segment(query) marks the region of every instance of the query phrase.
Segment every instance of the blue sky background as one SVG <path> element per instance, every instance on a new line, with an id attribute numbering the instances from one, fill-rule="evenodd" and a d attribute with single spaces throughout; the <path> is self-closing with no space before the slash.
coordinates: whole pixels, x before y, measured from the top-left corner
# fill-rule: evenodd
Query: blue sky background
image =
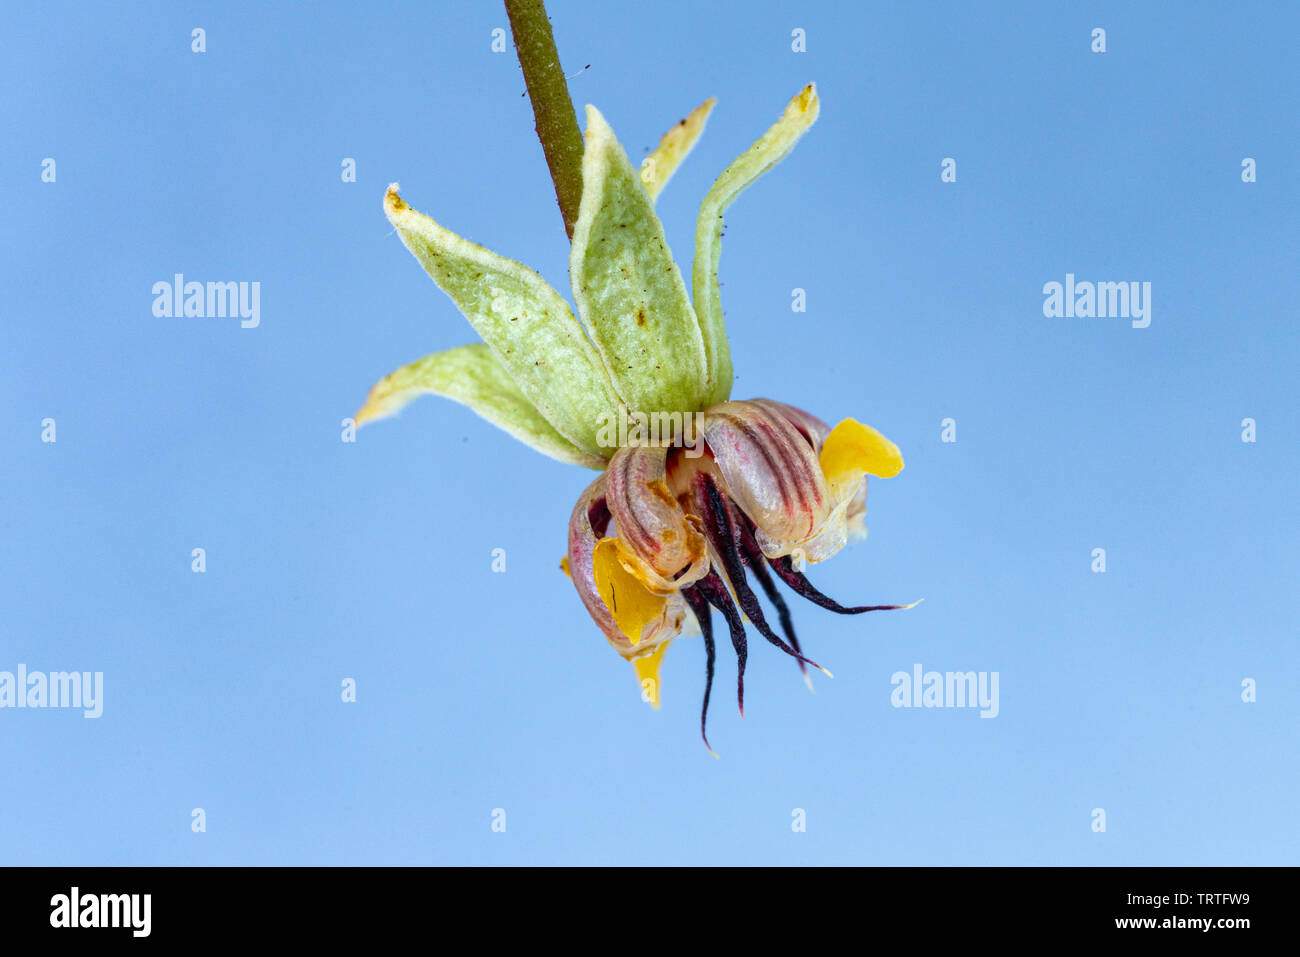
<path id="1" fill-rule="evenodd" d="M 493 54 L 490 31 L 508 25 L 500 4 L 8 4 L 0 44 L 5 317 L 0 333 L 0 669 L 104 671 L 105 714 L 0 709 L 0 864 L 1297 864 L 1297 450 L 1297 11 L 1291 4 L 753 4 L 552 2 L 559 47 L 575 101 L 597 103 L 635 159 L 704 97 L 720 100 L 704 137 L 658 203 L 679 262 L 689 264 L 696 207 L 715 175 L 771 123 L 802 83 L 818 82 L 823 116 L 792 156 L 730 211 L 721 270 L 740 398 L 762 395 L 874 424 L 902 446 L 907 470 L 872 486 L 869 541 L 812 570 L 819 586 L 848 602 L 927 601 L 911 612 L 842 619 L 801 602 L 794 610 L 806 648 L 837 674 L 810 697 L 784 655 L 752 640 L 744 721 L 734 708 L 734 657 L 720 649 L 709 756 L 697 737 L 704 654 L 698 639 L 679 641 L 664 660 L 664 709 L 652 712 L 558 570 L 570 508 L 592 474 L 542 458 L 453 403 L 428 398 L 343 444 L 339 423 L 392 368 L 475 335 L 390 232 L 380 206 L 388 182 L 451 229 L 538 269 L 567 295 L 567 248 L 514 53 Z M 151 285 L 179 271 L 191 279 L 260 281 L 262 323 L 153 317 Z M 1001 714 L 891 708 L 891 674 L 923 668 L 999 672 Z M 1043 318 L 1041 286 L 1065 277 L 1152 282 L 1152 322 Z M 207 549 L 207 573 L 190 572 L 191 548 Z M 340 182 L 341 158 L 356 158 L 358 182 Z M 940 183 L 942 158 L 957 159 L 957 183 Z M 191 53 L 191 28 L 207 30 L 207 53 Z M 1242 158 L 1257 159 L 1258 183 L 1241 182 Z M 1242 418 L 1258 421 L 1258 442 L 1241 442 Z M 340 702 L 342 679 L 357 680 L 358 702 Z M 944 417 L 957 420 L 957 443 L 939 441 Z M 792 288 L 807 290 L 807 313 L 790 311 Z M 43 418 L 57 420 L 57 444 L 41 443 Z M 57 183 L 41 182 L 42 158 L 56 158 Z M 1107 549 L 1107 573 L 1091 572 L 1093 548 Z M 507 573 L 491 572 L 492 548 L 506 549 Z M 807 53 L 790 51 L 792 29 L 807 31 Z M 1244 678 L 1258 682 L 1258 702 L 1241 702 Z M 490 830 L 492 809 L 506 809 L 506 833 Z M 1089 51 L 1099 25 L 1109 51 Z"/>

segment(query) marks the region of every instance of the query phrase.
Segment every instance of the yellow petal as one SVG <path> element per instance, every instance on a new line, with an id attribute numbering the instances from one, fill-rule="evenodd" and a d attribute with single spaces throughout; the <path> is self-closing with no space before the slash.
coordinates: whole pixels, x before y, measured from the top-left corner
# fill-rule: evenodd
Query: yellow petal
<path id="1" fill-rule="evenodd" d="M 645 626 L 658 618 L 663 612 L 668 596 L 654 594 L 641 582 L 621 552 L 619 540 L 612 538 L 603 538 L 597 543 L 592 556 L 593 576 L 598 591 L 620 630 L 635 646 L 639 643 Z"/>
<path id="2" fill-rule="evenodd" d="M 664 654 L 671 642 L 664 641 L 650 653 L 632 660 L 644 698 L 657 710 L 660 708 L 659 678 L 659 669 Z"/>
<path id="3" fill-rule="evenodd" d="M 904 466 L 901 453 L 897 446 L 877 431 L 850 418 L 846 418 L 833 429 L 824 441 L 820 457 L 820 463 L 833 497 L 840 500 L 847 491 L 854 490 L 865 474 L 886 478 L 896 476 Z"/>

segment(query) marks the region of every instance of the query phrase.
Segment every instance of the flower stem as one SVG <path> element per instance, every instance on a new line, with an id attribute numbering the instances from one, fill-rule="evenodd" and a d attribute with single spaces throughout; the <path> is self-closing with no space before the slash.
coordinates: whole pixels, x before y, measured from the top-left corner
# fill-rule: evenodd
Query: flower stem
<path id="1" fill-rule="evenodd" d="M 583 151 L 583 142 L 543 0 L 505 0 L 505 5 L 535 118 L 537 135 L 544 151 L 567 235 L 571 240 L 578 213 L 582 190 L 581 164 Z"/>

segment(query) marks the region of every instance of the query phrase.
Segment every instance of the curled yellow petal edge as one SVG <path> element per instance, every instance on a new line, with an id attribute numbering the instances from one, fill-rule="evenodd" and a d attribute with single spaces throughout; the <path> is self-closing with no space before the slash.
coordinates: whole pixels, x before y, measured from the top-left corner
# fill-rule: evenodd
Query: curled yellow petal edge
<path id="1" fill-rule="evenodd" d="M 895 476 L 905 467 L 899 447 L 873 428 L 848 417 L 834 427 L 823 443 L 819 459 L 822 470 L 833 498 L 839 500 L 856 489 L 865 474 L 888 479 Z"/>
<path id="2" fill-rule="evenodd" d="M 634 565 L 624 553 L 620 541 L 614 538 L 603 538 L 597 543 L 592 556 L 593 577 L 598 591 L 620 630 L 634 646 L 639 644 L 645 627 L 662 615 L 669 596 L 652 593 L 639 577 Z"/>
<path id="3" fill-rule="evenodd" d="M 635 670 L 643 695 L 655 710 L 659 710 L 661 702 L 659 676 L 660 664 L 665 653 L 671 642 L 665 641 L 648 653 L 631 660 Z"/>

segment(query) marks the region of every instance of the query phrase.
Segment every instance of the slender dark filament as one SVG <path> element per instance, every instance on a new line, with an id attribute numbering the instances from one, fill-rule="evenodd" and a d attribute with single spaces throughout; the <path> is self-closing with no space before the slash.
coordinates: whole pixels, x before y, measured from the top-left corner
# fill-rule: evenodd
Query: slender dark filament
<path id="1" fill-rule="evenodd" d="M 782 630 L 793 649 L 802 655 L 802 650 L 794 629 L 791 613 L 767 569 L 765 556 L 763 556 L 754 536 L 752 528 L 747 518 L 742 517 L 736 523 L 739 545 L 744 560 L 758 581 L 770 603 L 775 607 Z M 807 677 L 807 669 L 804 661 L 798 660 L 798 665 L 802 673 Z"/>
<path id="2" fill-rule="evenodd" d="M 879 610 L 900 610 L 909 606 L 903 605 L 883 605 L 844 607 L 815 588 L 802 573 L 795 570 L 788 555 L 775 559 L 768 559 L 769 563 L 786 584 L 801 596 L 822 607 L 840 614 L 850 615 Z"/>
<path id="3" fill-rule="evenodd" d="M 711 571 L 694 586 L 705 598 L 707 602 L 722 612 L 729 626 L 731 640 L 738 659 L 738 703 L 741 716 L 743 717 L 744 675 L 747 659 L 747 642 L 741 617 L 735 606 L 725 585 L 716 572 Z"/>
<path id="4" fill-rule="evenodd" d="M 718 609 L 726 620 L 738 663 L 737 697 L 740 714 L 744 717 L 744 676 L 747 659 L 747 642 L 741 610 L 750 619 L 766 640 L 797 660 L 806 677 L 806 664 L 824 670 L 802 654 L 789 609 L 769 573 L 768 564 L 793 591 L 823 608 L 845 615 L 878 610 L 900 610 L 910 605 L 885 605 L 844 607 L 817 590 L 800 571 L 796 571 L 789 555 L 774 560 L 764 556 L 758 544 L 749 518 L 737 512 L 734 519 L 726 498 L 709 475 L 700 473 L 695 480 L 696 501 L 703 514 L 705 535 L 715 556 L 721 561 L 731 588 L 713 568 L 705 577 L 680 590 L 699 623 L 706 650 L 706 683 L 701 714 L 701 737 L 712 754 L 707 735 L 707 716 L 715 670 L 716 654 L 710 607 Z M 788 644 L 773 632 L 746 577 L 746 566 L 752 571 L 777 614 Z M 594 503 L 590 515 L 593 527 L 608 523 L 608 509 L 603 500 Z"/>
<path id="5" fill-rule="evenodd" d="M 793 657 L 823 671 L 817 663 L 805 657 L 776 635 L 766 621 L 758 601 L 746 580 L 744 566 L 737 548 L 734 532 L 726 505 L 716 485 L 708 475 L 702 473 L 699 478 L 703 485 L 707 515 L 705 530 L 710 542 L 721 558 L 740 607 L 767 641 Z"/>
<path id="6" fill-rule="evenodd" d="M 701 735 L 706 746 L 712 752 L 707 736 L 706 725 L 715 667 L 715 646 L 712 631 L 711 611 L 707 600 L 693 585 L 682 589 L 682 595 L 694 614 L 699 624 L 706 651 L 706 683 L 701 714 Z"/>

